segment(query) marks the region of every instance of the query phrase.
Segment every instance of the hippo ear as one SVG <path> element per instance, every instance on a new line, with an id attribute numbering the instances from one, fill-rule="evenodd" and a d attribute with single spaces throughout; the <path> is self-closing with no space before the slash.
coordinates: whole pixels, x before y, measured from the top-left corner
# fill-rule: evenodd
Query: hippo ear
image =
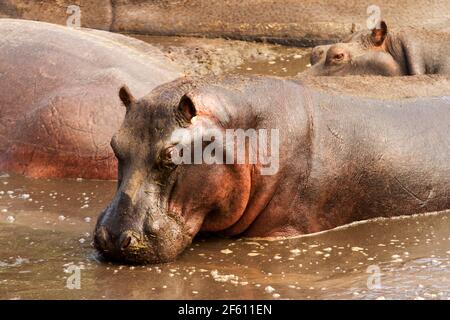
<path id="1" fill-rule="evenodd" d="M 191 122 L 192 118 L 193 118 L 197 115 L 197 111 L 195 106 L 193 102 L 189 96 L 185 95 L 181 98 L 179 105 L 178 106 L 178 110 L 181 115 L 187 122 Z"/>
<path id="2" fill-rule="evenodd" d="M 386 23 L 383 21 L 381 21 L 380 24 L 380 28 L 376 28 L 372 30 L 372 36 L 371 34 L 372 41 L 375 46 L 381 46 L 383 43 L 386 37 L 387 33 L 388 32 Z"/>
<path id="3" fill-rule="evenodd" d="M 125 106 L 128 111 L 130 107 L 130 106 L 137 101 L 131 93 L 129 89 L 126 85 L 123 85 L 120 90 L 119 92 L 119 96 L 121 100 Z"/>

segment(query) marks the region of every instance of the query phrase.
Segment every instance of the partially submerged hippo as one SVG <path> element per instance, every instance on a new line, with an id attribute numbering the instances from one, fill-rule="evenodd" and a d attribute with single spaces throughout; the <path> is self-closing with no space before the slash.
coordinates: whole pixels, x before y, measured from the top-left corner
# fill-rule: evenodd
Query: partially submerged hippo
<path id="1" fill-rule="evenodd" d="M 433 74 L 450 74 L 450 33 L 443 31 L 439 32 L 408 28 L 395 32 L 389 32 L 386 23 L 382 21 L 379 28 L 371 31 L 361 31 L 354 34 L 341 43 L 314 47 L 311 54 L 311 63 L 313 67 L 307 72 L 314 75 L 382 75 L 387 76 Z"/>
<path id="2" fill-rule="evenodd" d="M 182 75 L 179 68 L 170 61 L 157 49 L 141 41 L 116 34 L 93 30 L 76 30 L 46 23 L 7 19 L 0 19 L 0 169 L 23 174 L 33 177 L 79 177 L 97 179 L 115 179 L 117 175 L 117 163 L 109 144 L 111 137 L 123 121 L 124 112 L 116 92 L 125 81 L 139 97 L 155 87 Z"/>
<path id="3" fill-rule="evenodd" d="M 112 202 L 99 216 L 95 232 L 95 246 L 105 258 L 133 263 L 157 263 L 173 260 L 188 246 L 199 231 L 214 232 L 229 236 L 241 235 L 255 237 L 291 236 L 325 230 L 357 220 L 450 209 L 450 89 L 446 86 L 446 96 L 403 99 L 388 98 L 388 91 L 376 90 L 377 78 L 367 84 L 366 89 L 381 97 L 377 99 L 328 92 L 303 80 L 285 80 L 267 77 L 225 77 L 212 79 L 180 79 L 157 88 L 142 99 L 136 100 L 125 86 L 119 94 L 127 110 L 124 123 L 110 142 L 119 161 L 118 189 Z M 212 141 L 240 130 L 259 132 L 263 130 L 278 132 L 267 140 L 249 141 L 240 148 L 227 144 L 211 150 Z M 265 143 L 270 144 L 270 155 L 280 155 L 269 164 L 263 156 L 252 164 L 250 154 Z M 225 163 L 202 161 L 197 158 L 196 147 L 234 161 Z M 248 154 L 245 162 L 236 162 L 238 149 Z M 395 78 L 386 78 L 388 88 L 397 85 Z M 262 171 L 275 163 L 275 170 L 268 174 Z M 195 162 L 179 162 L 186 156 Z M 427 86 L 427 82 L 418 82 L 416 86 Z"/>

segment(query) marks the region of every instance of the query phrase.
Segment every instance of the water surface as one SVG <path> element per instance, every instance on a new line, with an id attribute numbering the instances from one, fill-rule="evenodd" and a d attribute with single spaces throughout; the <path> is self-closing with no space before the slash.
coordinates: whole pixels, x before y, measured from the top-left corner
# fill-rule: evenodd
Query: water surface
<path id="1" fill-rule="evenodd" d="M 377 219 L 309 236 L 292 239 L 271 241 L 248 239 L 228 239 L 199 237 L 175 262 L 160 265 L 138 266 L 117 265 L 101 262 L 92 246 L 92 233 L 97 215 L 113 196 L 116 182 L 75 180 L 37 180 L 14 176 L 0 178 L 0 299 L 246 299 L 450 299 L 450 212 L 391 219 Z M 80 289 L 68 289 L 67 284 L 72 265 L 81 267 Z M 374 269 L 381 272 L 380 283 L 371 281 Z"/>

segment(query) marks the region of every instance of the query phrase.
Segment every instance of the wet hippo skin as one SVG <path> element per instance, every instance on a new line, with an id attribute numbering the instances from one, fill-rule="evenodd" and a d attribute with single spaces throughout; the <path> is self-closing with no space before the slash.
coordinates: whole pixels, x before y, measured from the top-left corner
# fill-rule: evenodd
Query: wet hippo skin
<path id="1" fill-rule="evenodd" d="M 319 84 L 297 79 L 285 80 L 267 77 L 220 77 L 195 79 L 184 78 L 158 87 L 142 99 L 135 99 L 127 86 L 121 89 L 119 95 L 127 110 L 124 122 L 112 140 L 112 146 L 119 160 L 118 188 L 114 199 L 98 218 L 95 234 L 95 246 L 108 259 L 137 263 L 155 263 L 173 260 L 187 247 L 198 232 L 211 232 L 229 236 L 271 237 L 278 236 L 291 236 L 324 230 L 359 220 L 450 209 L 450 97 L 447 85 L 445 95 L 399 99 L 383 92 L 383 86 L 377 87 L 377 82 L 385 78 L 387 88 L 403 84 L 392 78 L 376 77 L 366 83 L 366 90 L 380 97 L 371 98 L 324 90 Z M 203 128 L 209 134 L 220 134 L 226 129 L 279 129 L 279 169 L 274 175 L 262 175 L 263 164 L 174 164 L 174 146 L 181 142 L 190 144 L 191 140 L 172 135 L 180 127 L 193 133 Z M 427 87 L 428 82 L 410 81 L 414 88 Z"/>
<path id="2" fill-rule="evenodd" d="M 111 137 L 123 121 L 124 111 L 116 94 L 122 83 L 127 82 L 138 96 L 142 96 L 156 86 L 179 77 L 182 73 L 178 67 L 164 56 L 160 50 L 143 42 L 117 34 L 94 30 L 76 30 L 46 23 L 8 19 L 0 19 L 0 121 L 0 169 L 33 177 L 66 177 L 100 179 L 115 179 L 117 175 L 117 163 L 109 144 Z"/>

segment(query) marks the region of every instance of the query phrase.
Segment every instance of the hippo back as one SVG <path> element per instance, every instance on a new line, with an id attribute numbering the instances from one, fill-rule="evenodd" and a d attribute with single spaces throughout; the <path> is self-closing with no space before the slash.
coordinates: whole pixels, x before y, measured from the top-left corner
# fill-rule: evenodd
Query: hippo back
<path id="1" fill-rule="evenodd" d="M 120 86 L 126 83 L 135 95 L 141 97 L 156 86 L 181 76 L 179 68 L 154 47 L 138 40 L 107 32 L 87 29 L 77 30 L 45 23 L 7 19 L 0 19 L 0 57 L 0 88 L 0 170 L 7 170 L 35 177 L 73 177 L 114 179 L 116 175 L 116 160 L 109 145 L 111 137 L 121 124 L 125 111 L 117 95 Z"/>

